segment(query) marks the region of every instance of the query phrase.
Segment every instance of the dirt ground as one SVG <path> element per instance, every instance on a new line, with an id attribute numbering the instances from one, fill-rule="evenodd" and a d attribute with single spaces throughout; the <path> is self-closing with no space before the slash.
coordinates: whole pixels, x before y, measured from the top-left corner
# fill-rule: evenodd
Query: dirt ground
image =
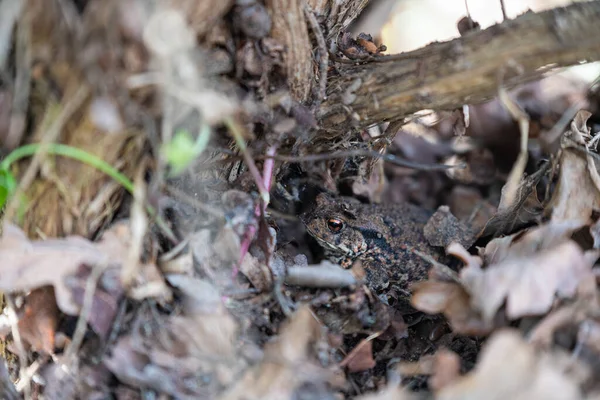
<path id="1" fill-rule="evenodd" d="M 420 48 L 425 37 L 392 41 L 402 15 L 418 15 L 413 1 L 400 2 L 389 25 L 379 20 L 392 10 L 387 1 L 251 0 L 0 0 L 0 289 L 3 298 L 0 319 L 0 399 L 141 399 L 298 400 L 327 399 L 395 400 L 416 399 L 600 399 L 600 293 L 598 288 L 600 248 L 600 113 L 597 80 L 571 67 L 600 60 L 600 1 L 549 4 L 523 14 L 510 11 L 505 21 L 476 20 L 480 5 L 458 10 L 461 18 L 451 22 L 454 35 Z M 448 9 L 439 8 L 420 29 L 433 30 Z"/>

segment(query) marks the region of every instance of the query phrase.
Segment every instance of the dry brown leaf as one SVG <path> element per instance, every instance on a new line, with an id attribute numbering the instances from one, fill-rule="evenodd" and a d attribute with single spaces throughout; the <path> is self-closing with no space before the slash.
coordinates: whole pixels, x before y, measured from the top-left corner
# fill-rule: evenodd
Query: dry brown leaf
<path id="1" fill-rule="evenodd" d="M 552 221 L 564 221 L 579 222 L 583 224 L 589 223 L 593 211 L 600 209 L 600 188 L 595 183 L 594 179 L 598 174 L 596 165 L 591 156 L 587 156 L 581 151 L 576 149 L 584 149 L 591 138 L 589 129 L 586 125 L 587 119 L 592 115 L 586 111 L 580 111 L 571 123 L 571 130 L 565 133 L 561 142 L 562 151 L 560 161 L 561 165 L 557 187 L 552 199 Z"/>
<path id="2" fill-rule="evenodd" d="M 546 163 L 545 165 L 533 174 L 523 179 L 515 190 L 514 195 L 514 200 L 509 205 L 507 197 L 507 187 L 503 186 L 500 203 L 496 213 L 485 225 L 479 234 L 482 237 L 493 235 L 498 236 L 505 233 L 510 232 L 523 225 L 534 221 L 542 215 L 543 207 L 538 198 L 536 186 L 549 169 L 550 164 Z"/>
<path id="3" fill-rule="evenodd" d="M 568 221 L 561 222 L 553 222 L 537 227 L 520 231 L 512 235 L 494 239 L 487 244 L 484 250 L 481 254 L 486 265 L 496 264 L 512 257 L 526 257 L 546 249 L 550 249 L 568 240 L 573 233 L 582 226 L 580 223 Z"/>
<path id="4" fill-rule="evenodd" d="M 269 268 L 256 257 L 249 253 L 247 253 L 244 258 L 240 266 L 240 270 L 252 284 L 255 288 L 261 292 L 263 292 L 271 288 L 273 283 Z"/>
<path id="5" fill-rule="evenodd" d="M 506 300 L 506 311 L 509 318 L 514 319 L 525 316 L 542 314 L 548 311 L 552 305 L 556 294 L 566 297 L 570 297 L 574 295 L 580 282 L 586 279 L 594 279 L 590 269 L 597 258 L 597 254 L 591 259 L 579 247 L 574 241 L 568 241 L 554 247 L 526 257 L 510 257 L 483 270 L 476 268 L 466 268 L 461 271 L 461 278 L 471 296 L 471 306 L 481 312 L 484 320 L 491 321 L 498 310 Z"/>
<path id="6" fill-rule="evenodd" d="M 443 349 L 437 351 L 433 358 L 433 367 L 434 371 L 428 382 L 429 385 L 434 392 L 439 392 L 439 391 L 455 382 L 460 376 L 460 357 L 455 353 L 449 350 Z"/>
<path id="7" fill-rule="evenodd" d="M 510 330 L 504 330 L 496 333 L 489 339 L 480 355 L 480 359 L 474 370 L 460 379 L 455 383 L 445 387 L 437 393 L 436 400 L 477 400 L 481 399 L 492 400 L 500 399 L 531 400 L 575 400 L 583 398 L 578 383 L 571 377 L 565 374 L 567 366 L 564 360 L 549 354 L 538 354 L 531 345 L 525 342 L 517 332 Z"/>
<path id="8" fill-rule="evenodd" d="M 220 293 L 209 282 L 181 275 L 170 275 L 167 280 L 182 293 L 183 311 L 182 315 L 173 315 L 160 321 L 159 335 L 150 335 L 145 339 L 135 334 L 125 335 L 117 342 L 110 358 L 104 360 L 106 366 L 121 381 L 129 384 L 143 386 L 168 393 L 176 398 L 196 398 L 221 391 L 223 387 L 231 384 L 246 364 L 243 358 L 236 357 L 235 346 L 238 330 L 238 325 L 222 302 Z M 186 380 L 195 380 L 202 377 L 195 386 L 186 384 Z"/>
<path id="9" fill-rule="evenodd" d="M 82 286 L 77 284 L 82 267 L 102 265 L 116 267 L 120 266 L 123 258 L 127 253 L 129 228 L 125 223 L 116 224 L 109 230 L 105 232 L 99 242 L 93 243 L 81 237 L 73 236 L 62 239 L 50 239 L 42 241 L 29 241 L 20 229 L 10 224 L 5 224 L 4 233 L 0 241 L 0 258 L 3 262 L 0 266 L 0 289 L 7 292 L 20 291 L 26 291 L 49 285 L 54 287 L 57 305 L 65 313 L 71 315 L 78 315 L 82 304 L 83 291 Z M 96 290 L 93 309 L 105 294 L 102 290 Z M 82 289 L 78 295 L 76 288 Z"/>
<path id="10" fill-rule="evenodd" d="M 87 316 L 87 321 L 97 334 L 102 338 L 106 338 L 111 329 L 114 318 L 117 313 L 124 289 L 119 278 L 120 269 L 119 267 L 105 269 L 95 288 L 90 311 Z M 86 265 L 82 265 L 77 270 L 75 274 L 63 278 L 71 292 L 72 299 L 76 304 L 83 305 L 86 287 L 89 279 L 93 272 L 93 268 Z"/>
<path id="11" fill-rule="evenodd" d="M 356 397 L 356 400 L 415 400 L 419 398 L 408 390 L 399 386 L 392 384 L 376 393 L 371 393 Z"/>
<path id="12" fill-rule="evenodd" d="M 233 345 L 237 332 L 237 324 L 223 304 L 220 293 L 212 285 L 205 281 L 181 275 L 172 275 L 168 277 L 169 283 L 178 288 L 183 295 L 184 316 L 174 316 L 170 318 L 171 329 L 183 338 L 187 336 L 184 340 L 188 343 L 191 354 L 206 355 L 232 356 L 234 351 Z"/>
<path id="13" fill-rule="evenodd" d="M 413 285 L 412 303 L 415 308 L 431 314 L 443 313 L 449 320 L 455 332 L 470 334 L 484 334 L 490 332 L 497 311 L 506 303 L 507 318 L 514 319 L 530 315 L 540 315 L 550 310 L 556 295 L 563 297 L 574 297 L 580 284 L 588 281 L 595 282 L 591 268 L 599 254 L 596 250 L 583 252 L 577 244 L 568 238 L 576 226 L 568 223 L 546 225 L 520 234 L 495 240 L 489 243 L 484 252 L 488 266 L 483 270 L 479 258 L 471 256 L 457 243 L 449 247 L 449 253 L 457 255 L 465 261 L 466 265 L 461 271 L 459 280 L 449 281 L 434 276 L 429 280 Z"/>
<path id="14" fill-rule="evenodd" d="M 23 340 L 31 346 L 36 351 L 48 354 L 53 354 L 54 350 L 55 338 L 56 329 L 58 325 L 58 310 L 55 299 L 53 287 L 44 287 L 33 291 L 27 296 L 24 311 L 18 322 L 18 326 Z"/>
<path id="15" fill-rule="evenodd" d="M 445 248 L 453 242 L 457 242 L 468 249 L 475 241 L 476 232 L 472 232 L 470 228 L 458 220 L 450 211 L 449 206 L 440 206 L 428 221 L 424 228 L 424 233 L 426 238 L 430 245 Z"/>
<path id="16" fill-rule="evenodd" d="M 341 367 L 347 367 L 349 372 L 356 372 L 365 371 L 374 367 L 375 367 L 376 363 L 373 357 L 372 339 L 366 338 L 359 342 L 359 343 L 344 359 L 340 364 Z"/>
<path id="17" fill-rule="evenodd" d="M 489 321 L 484 321 L 479 313 L 472 306 L 469 294 L 461 284 L 454 282 L 440 282 L 433 280 L 429 280 L 417 283 L 413 287 L 413 295 L 411 299 L 411 304 L 418 310 L 431 314 L 436 314 L 443 313 L 449 321 L 452 327 L 454 332 L 473 335 L 481 335 L 489 333 L 493 326 Z"/>
<path id="18" fill-rule="evenodd" d="M 317 339 L 320 325 L 313 316 L 308 306 L 304 306 L 293 315 L 288 323 L 282 330 L 276 341 L 265 346 L 265 356 L 261 363 L 247 371 L 243 377 L 229 390 L 218 399 L 223 400 L 279 400 L 290 399 L 294 391 L 302 382 L 317 382 L 327 380 L 329 374 L 311 362 L 309 355 L 310 344 Z"/>

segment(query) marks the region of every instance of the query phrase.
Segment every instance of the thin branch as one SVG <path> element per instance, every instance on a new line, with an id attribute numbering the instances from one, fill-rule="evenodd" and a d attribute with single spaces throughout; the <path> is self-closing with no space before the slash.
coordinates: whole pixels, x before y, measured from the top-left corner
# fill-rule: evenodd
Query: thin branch
<path id="1" fill-rule="evenodd" d="M 21 379 L 26 379 L 27 373 L 27 354 L 18 326 L 18 318 L 16 312 L 16 308 L 13 300 L 12 295 L 6 294 L 4 295 L 6 302 L 8 318 L 10 322 L 12 335 L 18 352 L 20 375 Z M 31 388 L 29 384 L 23 386 L 24 398 L 27 400 L 31 398 Z"/>
<path id="2" fill-rule="evenodd" d="M 407 160 L 391 154 L 384 154 L 374 151 L 358 149 L 356 150 L 340 151 L 336 152 L 319 154 L 312 154 L 301 156 L 277 155 L 272 156 L 274 159 L 287 162 L 309 162 L 322 161 L 343 158 L 360 156 L 378 158 L 395 165 L 412 169 L 424 171 L 441 171 L 456 168 L 461 169 L 466 168 L 464 164 L 453 165 L 435 164 L 423 164 Z M 260 156 L 256 158 L 259 159 L 267 158 L 270 156 Z"/>
<path id="3" fill-rule="evenodd" d="M 263 178 L 255 164 L 250 150 L 247 146 L 242 131 L 242 129 L 237 122 L 230 118 L 226 118 L 225 124 L 228 128 L 243 156 L 245 163 L 253 177 L 257 186 L 262 199 L 268 205 L 270 198 L 269 192 L 266 188 L 263 182 Z"/>
<path id="4" fill-rule="evenodd" d="M 600 0 L 580 2 L 538 13 L 526 13 L 512 20 L 445 42 L 431 44 L 423 48 L 399 55 L 378 57 L 374 61 L 359 65 L 349 64 L 337 64 L 339 74 L 328 78 L 328 98 L 321 106 L 317 117 L 323 131 L 344 133 L 350 128 L 364 128 L 384 121 L 393 122 L 422 109 L 448 110 L 459 108 L 464 104 L 477 104 L 496 97 L 498 89 L 497 73 L 510 59 L 522 67 L 522 72 L 512 70 L 504 76 L 503 85 L 508 89 L 539 78 L 552 69 L 600 60 L 600 25 L 595 23 L 600 17 Z"/>
<path id="5" fill-rule="evenodd" d="M 320 55 L 319 72 L 319 91 L 317 105 L 318 106 L 322 100 L 324 100 L 326 96 L 327 80 L 327 75 L 329 60 L 329 54 L 323 33 L 313 12 L 309 5 L 305 3 L 305 14 L 308 20 L 310 26 L 316 38 Z"/>
<path id="6" fill-rule="evenodd" d="M 94 266 L 86 282 L 83 302 L 72 340 L 69 346 L 65 351 L 65 364 L 70 364 L 74 361 L 76 354 L 80 347 L 83 341 L 87 326 L 87 322 L 92 308 L 95 290 L 98 282 L 103 272 L 107 269 L 108 265 L 107 263 L 100 263 Z"/>
<path id="7" fill-rule="evenodd" d="M 3 146 L 8 149 L 14 149 L 22 138 L 26 125 L 26 116 L 28 107 L 31 88 L 31 65 L 32 53 L 30 39 L 31 41 L 31 33 L 30 18 L 22 17 L 18 25 L 16 40 L 16 69 L 16 78 L 13 93 L 13 98 L 9 129 L 8 134 L 4 141 Z"/>
<path id="8" fill-rule="evenodd" d="M 508 19 L 505 5 L 504 0 L 499 0 L 500 2 L 501 9 L 503 17 L 503 20 L 506 21 Z"/>

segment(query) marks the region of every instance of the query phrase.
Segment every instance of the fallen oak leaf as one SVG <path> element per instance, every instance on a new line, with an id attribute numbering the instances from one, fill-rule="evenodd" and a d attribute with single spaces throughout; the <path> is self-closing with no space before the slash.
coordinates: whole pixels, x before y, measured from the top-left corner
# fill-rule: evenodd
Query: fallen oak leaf
<path id="1" fill-rule="evenodd" d="M 482 313 L 484 320 L 491 321 L 498 310 L 506 300 L 506 315 L 513 320 L 524 316 L 544 314 L 551 308 L 556 293 L 564 297 L 573 297 L 580 282 L 587 279 L 593 279 L 591 268 L 598 257 L 598 251 L 583 252 L 575 242 L 570 240 L 554 247 L 526 257 L 511 257 L 489 267 L 484 270 L 470 267 L 460 271 L 461 279 L 471 297 L 471 306 Z"/>
<path id="2" fill-rule="evenodd" d="M 133 333 L 121 337 L 116 343 L 110 357 L 106 357 L 103 361 L 104 365 L 122 382 L 135 386 L 141 386 L 164 392 L 176 398 L 216 398 L 207 393 L 215 393 L 232 384 L 246 363 L 243 357 L 238 357 L 236 345 L 238 325 L 223 303 L 223 299 L 217 288 L 207 281 L 174 274 L 167 276 L 168 281 L 181 293 L 182 313 L 161 318 L 156 329 L 161 333 L 154 335 L 140 335 Z M 154 321 L 156 317 L 149 314 L 148 318 Z M 198 376 L 202 376 L 201 380 L 195 381 Z"/>
<path id="3" fill-rule="evenodd" d="M 509 205 L 507 198 L 507 189 L 506 184 L 502 189 L 500 203 L 496 213 L 485 225 L 478 235 L 478 237 L 486 237 L 491 235 L 498 236 L 511 231 L 535 220 L 542 215 L 543 207 L 538 198 L 536 188 L 542 177 L 547 173 L 550 168 L 550 163 L 545 163 L 540 169 L 531 175 L 523 178 L 519 185 L 514 192 L 515 198 Z"/>
<path id="4" fill-rule="evenodd" d="M 561 221 L 559 222 L 551 222 L 545 225 L 523 230 L 515 234 L 491 240 L 486 246 L 481 255 L 484 261 L 485 265 L 493 265 L 512 257 L 526 257 L 532 255 L 545 249 L 550 249 L 568 240 L 574 232 L 583 227 L 579 222 L 569 221 Z"/>
<path id="5" fill-rule="evenodd" d="M 411 303 L 415 309 L 430 314 L 444 314 L 448 320 L 454 332 L 470 335 L 484 335 L 489 333 L 493 327 L 492 323 L 483 319 L 480 313 L 472 307 L 470 295 L 460 283 L 454 282 L 443 282 L 432 280 L 418 282 L 413 287 L 413 294 L 411 299 Z"/>
<path id="6" fill-rule="evenodd" d="M 560 171 L 557 186 L 551 201 L 552 213 L 551 217 L 552 221 L 576 221 L 582 224 L 588 224 L 594 210 L 600 209 L 600 188 L 597 184 L 598 174 L 596 165 L 590 154 L 590 150 L 587 146 L 591 139 L 590 131 L 586 124 L 591 113 L 581 110 L 575 117 L 571 123 L 571 129 L 564 134 L 561 141 Z"/>
<path id="7" fill-rule="evenodd" d="M 270 343 L 265 346 L 265 355 L 262 362 L 249 370 L 241 377 L 235 385 L 221 396 L 219 400 L 271 400 L 291 399 L 294 391 L 299 385 L 305 382 L 313 382 L 328 379 L 328 373 L 311 361 L 309 356 L 310 344 L 317 339 L 320 329 L 320 325 L 314 317 L 308 306 L 303 306 L 290 319 L 275 342 Z"/>
<path id="8" fill-rule="evenodd" d="M 53 287 L 42 287 L 31 292 L 27 297 L 23 314 L 19 316 L 18 326 L 22 339 L 32 347 L 36 351 L 48 354 L 53 354 L 55 345 L 55 335 L 59 317 Z"/>
<path id="9" fill-rule="evenodd" d="M 553 354 L 538 353 L 532 345 L 528 343 L 515 330 L 503 330 L 494 334 L 487 342 L 480 355 L 480 359 L 473 371 L 440 390 L 436 395 L 436 400 L 477 400 L 481 399 L 494 400 L 507 399 L 526 400 L 572 400 L 583 399 L 578 383 L 573 377 L 566 374 L 566 370 L 573 367 L 573 363 Z"/>
<path id="10" fill-rule="evenodd" d="M 363 395 L 356 397 L 356 400 L 415 400 L 420 398 L 413 393 L 407 389 L 393 384 L 389 384 L 388 386 L 376 393 L 371 393 Z"/>
<path id="11" fill-rule="evenodd" d="M 506 301 L 508 318 L 515 319 L 528 315 L 545 314 L 551 307 L 557 294 L 564 297 L 573 297 L 579 285 L 593 279 L 592 266 L 600 253 L 596 251 L 583 252 L 573 241 L 564 238 L 562 234 L 549 239 L 542 234 L 548 231 L 545 226 L 529 233 L 520 239 L 528 246 L 518 247 L 518 239 L 513 250 L 495 256 L 498 262 L 482 270 L 479 258 L 470 256 L 457 244 L 449 246 L 449 253 L 459 255 L 467 265 L 460 273 L 460 279 L 452 280 L 432 279 L 414 284 L 411 302 L 416 309 L 431 314 L 443 313 L 447 317 L 455 332 L 474 335 L 488 334 L 494 327 L 494 316 Z M 571 232 L 571 227 L 567 224 L 559 224 L 563 229 L 557 232 Z M 547 244 L 555 247 L 546 249 Z M 558 244 L 558 238 L 564 242 Z"/>
<path id="12" fill-rule="evenodd" d="M 88 266 L 104 265 L 107 269 L 119 267 L 122 263 L 122 259 L 127 253 L 129 227 L 124 223 L 112 225 L 110 230 L 105 231 L 100 241 L 95 243 L 78 236 L 72 236 L 61 239 L 51 239 L 36 241 L 30 241 L 20 229 L 10 224 L 5 224 L 3 235 L 0 239 L 0 290 L 7 292 L 22 291 L 28 291 L 41 287 L 50 285 L 54 287 L 56 302 L 61 311 L 69 315 L 79 315 L 82 305 L 81 296 L 76 296 L 73 290 L 72 279 L 76 279 L 81 267 Z M 94 304 L 100 299 L 94 297 Z"/>
<path id="13" fill-rule="evenodd" d="M 434 392 L 439 392 L 439 391 L 455 382 L 460 376 L 460 357 L 452 351 L 445 349 L 441 349 L 436 352 L 433 358 L 433 372 L 428 381 L 429 387 L 431 387 Z"/>
<path id="14" fill-rule="evenodd" d="M 377 335 L 372 335 L 360 341 L 354 348 L 340 363 L 340 367 L 347 367 L 349 372 L 359 372 L 368 370 L 375 367 L 376 363 L 373 357 L 372 341 Z"/>
<path id="15" fill-rule="evenodd" d="M 54 286 L 58 305 L 63 312 L 70 315 L 77 315 L 80 307 L 72 300 L 70 289 L 65 285 L 64 277 L 75 274 L 79 266 L 84 264 L 95 265 L 109 261 L 106 254 L 98 249 L 90 242 L 80 237 L 68 237 L 64 239 L 50 239 L 43 241 L 29 241 L 17 227 L 7 224 L 4 229 L 4 234 L 0 240 L 0 258 L 3 262 L 0 266 L 0 290 L 10 292 L 21 290 L 28 291 L 43 286 L 50 285 Z"/>

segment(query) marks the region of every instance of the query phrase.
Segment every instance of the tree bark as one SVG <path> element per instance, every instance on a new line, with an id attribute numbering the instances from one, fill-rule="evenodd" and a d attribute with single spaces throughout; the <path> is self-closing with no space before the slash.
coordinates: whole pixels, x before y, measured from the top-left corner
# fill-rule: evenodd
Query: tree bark
<path id="1" fill-rule="evenodd" d="M 528 12 L 513 20 L 509 20 L 482 31 L 471 32 L 462 37 L 446 42 L 434 43 L 415 51 L 392 56 L 386 56 L 358 64 L 337 63 L 337 75 L 328 77 L 327 100 L 322 104 L 318 117 L 322 128 L 331 132 L 340 132 L 351 127 L 363 128 L 376 123 L 398 120 L 417 111 L 425 109 L 454 109 L 466 104 L 472 104 L 485 101 L 496 95 L 500 84 L 510 87 L 538 78 L 549 69 L 600 60 L 600 1 L 584 2 L 539 13 Z"/>

